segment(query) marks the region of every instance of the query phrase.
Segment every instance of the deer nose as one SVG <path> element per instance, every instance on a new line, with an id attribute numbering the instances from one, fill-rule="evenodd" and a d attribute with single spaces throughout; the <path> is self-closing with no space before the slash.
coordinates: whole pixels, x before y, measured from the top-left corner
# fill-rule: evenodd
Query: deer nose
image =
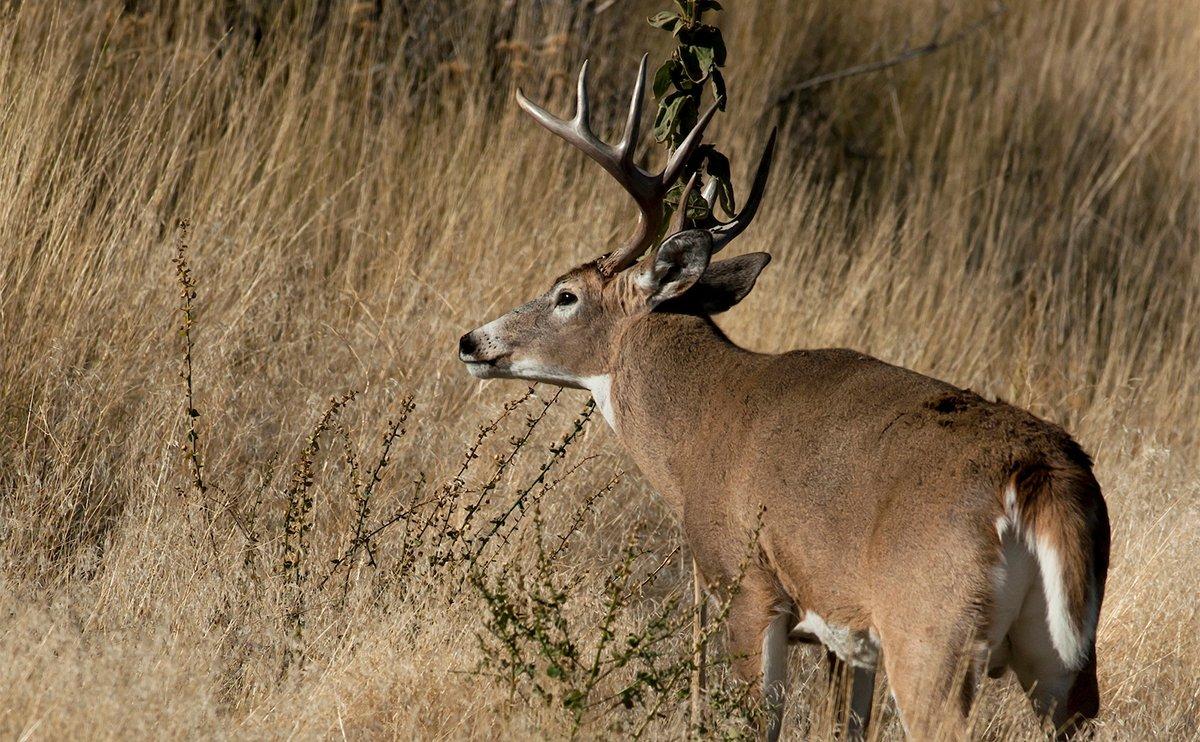
<path id="1" fill-rule="evenodd" d="M 477 349 L 477 343 L 470 332 L 461 336 L 458 345 L 460 357 L 465 359 L 473 355 Z"/>

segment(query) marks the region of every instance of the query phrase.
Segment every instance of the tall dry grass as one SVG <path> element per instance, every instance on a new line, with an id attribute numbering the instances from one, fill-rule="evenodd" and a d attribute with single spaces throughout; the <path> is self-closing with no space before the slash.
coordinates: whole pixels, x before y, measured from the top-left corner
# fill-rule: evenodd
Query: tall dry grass
<path id="1" fill-rule="evenodd" d="M 567 391 L 530 433 L 527 421 L 554 392 L 542 387 L 488 433 L 460 479 L 464 452 L 522 386 L 469 380 L 455 363 L 454 338 L 542 287 L 555 273 L 602 250 L 631 218 L 623 197 L 588 164 L 520 117 L 511 102 L 516 83 L 565 109 L 569 74 L 586 54 L 594 59 L 596 110 L 614 122 L 640 50 L 662 55 L 667 40 L 641 22 L 655 2 L 402 2 L 377 13 L 372 3 L 293 4 L 172 2 L 17 3 L 0 10 L 0 624 L 0 731 L 10 737 L 520 737 L 628 735 L 651 712 L 599 705 L 582 717 L 479 671 L 496 650 L 480 595 L 431 567 L 426 543 L 393 528 L 362 544 L 362 498 L 388 429 L 414 397 L 415 407 L 374 487 L 366 523 L 373 529 L 422 493 L 467 501 L 484 494 L 492 518 L 529 485 L 537 502 L 485 573 L 500 581 L 536 576 L 538 539 L 573 534 L 540 579 L 571 586 L 556 610 L 591 643 L 616 569 L 628 561 L 636 588 L 614 619 L 617 632 L 638 633 L 690 585 L 679 528 L 634 472 L 604 489 L 628 464 L 610 432 L 592 420 L 559 455 L 546 449 L 567 432 L 586 399 Z M 998 21 L 954 47 L 878 74 L 786 96 L 795 81 L 922 43 L 940 21 L 947 33 L 989 13 L 985 2 L 961 2 L 942 20 L 935 2 L 817 0 L 804 3 L 726 3 L 732 102 L 711 133 L 742 170 L 771 124 L 780 124 L 782 145 L 766 206 L 740 249 L 767 249 L 777 257 L 752 296 L 720 322 L 736 341 L 760 350 L 844 344 L 1019 404 L 1067 426 L 1095 457 L 1113 519 L 1114 553 L 1099 640 L 1102 738 L 1189 737 L 1200 721 L 1197 559 L 1200 555 L 1200 85 L 1200 6 L 1169 1 L 1013 2 Z M 190 218 L 195 451 L 206 492 L 194 483 L 173 257 L 176 220 Z M 818 658 L 797 652 L 788 726 L 798 734 L 827 735 L 829 715 Z M 984 738 L 1038 734 L 1012 681 L 987 683 L 976 729 Z M 643 731 L 650 738 L 682 735 L 687 709 L 665 697 Z M 359 393 L 313 438 L 330 396 Z M 683 639 L 662 643 L 665 661 L 688 651 Z M 360 547 L 323 587 L 317 584 L 356 542 Z M 893 715 L 883 712 L 881 735 L 900 734 Z M 439 528 L 461 526 L 461 508 Z"/>

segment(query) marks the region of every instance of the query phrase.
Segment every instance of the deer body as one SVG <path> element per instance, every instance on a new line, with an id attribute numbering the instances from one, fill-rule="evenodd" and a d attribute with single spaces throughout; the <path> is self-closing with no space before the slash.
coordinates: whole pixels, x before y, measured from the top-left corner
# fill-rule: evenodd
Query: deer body
<path id="1" fill-rule="evenodd" d="M 707 318 L 653 313 L 623 334 L 609 388 L 610 422 L 642 472 L 678 514 L 706 581 L 734 580 L 763 506 L 765 514 L 758 539 L 760 554 L 748 577 L 756 587 L 735 604 L 731 620 L 748 674 L 764 661 L 759 648 L 775 614 L 789 615 L 789 631 L 808 632 L 853 665 L 871 666 L 881 643 L 894 663 L 911 661 L 923 670 L 889 672 L 901 705 L 929 706 L 952 691 L 953 674 L 944 665 L 992 659 L 993 674 L 1013 663 L 1027 687 L 1041 686 L 1043 711 L 1057 704 L 1059 722 L 1076 713 L 1095 714 L 1094 665 L 1070 704 L 1067 697 L 1090 650 L 1103 580 L 1108 538 L 1104 504 L 1085 457 L 1064 431 L 1007 404 L 993 403 L 945 383 L 849 350 L 810 350 L 768 356 L 737 348 Z M 1044 584 L 1029 569 L 1043 570 L 1036 553 L 1006 539 L 1006 498 L 1014 479 L 1033 473 L 1065 480 L 1065 484 L 1027 492 L 1028 518 L 1058 519 L 1044 526 L 1046 539 L 1068 541 L 1057 554 L 1050 580 L 1076 579 L 1081 601 L 1052 607 L 1060 614 L 1047 616 Z M 919 708 L 904 711 L 911 728 L 933 723 Z M 1060 653 L 1051 632 L 1055 620 L 1070 633 Z"/>
<path id="2" fill-rule="evenodd" d="M 705 114 L 663 172 L 653 177 L 631 163 L 645 62 L 620 146 L 604 145 L 587 129 L 586 70 L 581 74 L 576 118 L 564 123 L 520 97 L 537 121 L 585 151 L 626 186 L 643 212 L 635 240 L 558 278 L 547 293 L 460 338 L 459 355 L 474 376 L 518 378 L 586 389 L 648 480 L 677 513 L 703 579 L 711 586 L 741 579 L 730 600 L 729 643 L 739 674 L 759 681 L 772 718 L 766 736 L 779 736 L 788 638 L 820 642 L 855 668 L 850 733 L 861 734 L 869 714 L 874 667 L 881 660 L 907 731 L 919 737 L 961 733 L 978 677 L 1013 668 L 1037 710 L 1062 730 L 1097 713 L 1095 634 L 1107 568 L 1109 532 L 1106 508 L 1086 455 L 1064 431 L 1021 410 L 850 350 L 803 350 L 776 355 L 751 352 L 730 341 L 710 318 L 746 297 L 770 257 L 758 252 L 714 262 L 711 256 L 747 226 L 764 191 L 774 139 L 768 142 L 744 210 L 729 222 L 689 228 L 680 208 L 666 238 L 638 263 L 661 229 L 661 200 L 713 111 Z M 756 539 L 748 570 L 742 569 L 750 539 Z M 690 182 L 679 203 L 689 203 Z"/>

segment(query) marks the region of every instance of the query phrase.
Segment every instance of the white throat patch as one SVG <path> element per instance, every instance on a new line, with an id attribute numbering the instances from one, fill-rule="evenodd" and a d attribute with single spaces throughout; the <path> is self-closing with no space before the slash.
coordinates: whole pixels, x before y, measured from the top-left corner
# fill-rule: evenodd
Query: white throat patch
<path id="1" fill-rule="evenodd" d="M 611 375 L 598 375 L 594 376 L 579 378 L 578 383 L 590 391 L 597 407 L 610 427 L 616 433 L 615 413 L 611 396 Z"/>

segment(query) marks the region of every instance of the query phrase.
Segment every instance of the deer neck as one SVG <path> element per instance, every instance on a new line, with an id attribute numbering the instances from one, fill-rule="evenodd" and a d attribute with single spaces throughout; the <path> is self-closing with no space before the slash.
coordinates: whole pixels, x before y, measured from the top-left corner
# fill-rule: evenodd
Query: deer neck
<path id="1" fill-rule="evenodd" d="M 653 312 L 627 329 L 617 341 L 613 363 L 614 373 L 589 385 L 598 407 L 649 481 L 669 503 L 681 510 L 688 472 L 694 472 L 696 457 L 720 456 L 722 446 L 714 445 L 709 436 L 730 434 L 727 422 L 714 429 L 715 411 L 728 408 L 723 398 L 736 392 L 730 381 L 742 377 L 741 371 L 756 356 L 732 343 L 708 317 Z"/>

